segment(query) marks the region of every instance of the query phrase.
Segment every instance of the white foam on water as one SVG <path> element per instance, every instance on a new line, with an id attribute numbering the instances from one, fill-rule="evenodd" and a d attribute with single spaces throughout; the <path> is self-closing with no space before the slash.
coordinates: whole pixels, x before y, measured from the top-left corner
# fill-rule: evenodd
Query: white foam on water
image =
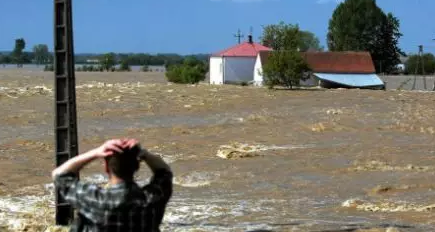
<path id="1" fill-rule="evenodd" d="M 358 210 L 372 212 L 433 212 L 435 209 L 435 204 L 429 205 L 423 205 L 419 204 L 400 201 L 394 202 L 385 201 L 371 202 L 366 201 L 358 199 L 349 199 L 342 203 L 341 206 L 347 208 L 354 208 Z"/>
<path id="2" fill-rule="evenodd" d="M 13 230 L 17 230 L 22 227 L 24 223 L 28 222 L 29 219 L 24 216 L 27 215 L 33 215 L 36 219 L 36 217 L 44 214 L 46 212 L 42 208 L 50 209 L 50 208 L 54 207 L 54 199 L 50 194 L 45 196 L 33 196 L 11 197 L 4 197 L 0 198 L 0 226 L 5 226 Z"/>
<path id="3" fill-rule="evenodd" d="M 19 213 L 28 213 L 33 212 L 35 206 L 44 202 L 48 202 L 52 203 L 52 199 L 50 199 L 51 196 L 46 195 L 48 196 L 32 196 L 12 197 L 8 197 L 0 198 L 0 212 Z"/>
<path id="4" fill-rule="evenodd" d="M 215 231 L 224 232 L 240 232 L 251 231 L 260 230 L 258 231 L 265 230 L 265 231 L 269 230 L 273 231 L 275 229 L 279 229 L 278 227 L 274 227 L 263 223 L 242 223 L 238 224 L 224 225 L 215 224 L 217 225 L 209 224 L 203 224 L 183 226 L 173 225 L 168 225 L 164 224 L 160 227 L 162 232 L 217 232 Z"/>
<path id="5" fill-rule="evenodd" d="M 233 231 L 238 228 L 243 230 L 250 229 L 267 229 L 271 227 L 263 224 L 248 223 L 240 224 L 236 222 L 229 222 L 227 225 L 215 222 L 222 220 L 226 221 L 231 221 L 236 217 L 240 217 L 252 214 L 258 212 L 273 212 L 272 208 L 265 206 L 272 201 L 237 200 L 219 199 L 188 199 L 175 197 L 171 201 L 167 208 L 164 220 L 164 224 L 162 225 L 163 231 L 193 231 L 199 229 L 205 231 Z M 49 194 L 44 196 L 36 196 L 6 197 L 0 198 L 0 226 L 5 226 L 13 230 L 18 230 L 30 221 L 25 215 L 32 215 L 32 218 L 43 218 L 44 221 L 50 221 L 50 217 L 54 217 L 54 196 Z"/>
<path id="6" fill-rule="evenodd" d="M 154 84 L 148 84 L 141 82 L 132 82 L 118 83 L 110 84 L 112 83 L 98 82 L 94 81 L 92 82 L 91 82 L 79 85 L 76 86 L 76 89 L 83 89 L 102 88 L 108 88 L 125 89 L 139 88 L 146 87 L 152 87 L 156 85 Z"/>
<path id="7" fill-rule="evenodd" d="M 89 176 L 84 178 L 85 181 L 88 182 L 96 184 L 100 184 L 107 183 L 108 181 L 108 177 L 106 175 L 100 174 L 95 174 L 91 176 Z"/>
<path id="8" fill-rule="evenodd" d="M 17 98 L 20 96 L 30 96 L 38 94 L 42 94 L 43 95 L 47 94 L 51 94 L 53 93 L 53 89 L 45 86 L 46 85 L 41 85 L 43 86 L 23 87 L 16 87 L 12 88 L 6 87 L 0 87 L 0 93 L 5 95 L 8 97 L 13 98 Z"/>
<path id="9" fill-rule="evenodd" d="M 213 182 L 217 181 L 220 176 L 221 175 L 217 172 L 192 172 L 185 175 L 175 177 L 174 180 L 174 184 L 184 187 L 199 187 L 208 186 Z"/>
<path id="10" fill-rule="evenodd" d="M 260 212 L 272 212 L 273 208 L 267 206 L 265 201 L 243 200 L 213 199 L 196 199 L 174 198 L 173 197 L 167 207 L 165 217 L 164 219 L 165 223 L 176 224 L 201 224 L 208 223 L 208 221 L 213 219 L 226 220 L 234 220 L 235 217 L 240 217 Z"/>
<path id="11" fill-rule="evenodd" d="M 183 160 L 195 158 L 195 156 L 187 156 L 183 154 L 179 153 L 180 154 L 172 154 L 170 155 L 161 153 L 161 152 L 150 150 L 150 151 L 152 154 L 160 156 L 166 163 L 170 164 L 180 160 Z"/>

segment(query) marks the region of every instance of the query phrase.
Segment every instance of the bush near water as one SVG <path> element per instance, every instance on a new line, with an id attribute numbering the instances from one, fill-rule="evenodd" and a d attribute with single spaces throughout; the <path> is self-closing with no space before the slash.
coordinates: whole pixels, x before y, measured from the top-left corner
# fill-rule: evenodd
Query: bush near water
<path id="1" fill-rule="evenodd" d="M 169 82 L 185 84 L 195 84 L 199 82 L 204 80 L 208 68 L 206 64 L 194 57 L 189 57 L 184 60 L 183 64 L 177 65 L 172 65 L 168 67 L 168 71 L 166 72 L 166 76 Z"/>

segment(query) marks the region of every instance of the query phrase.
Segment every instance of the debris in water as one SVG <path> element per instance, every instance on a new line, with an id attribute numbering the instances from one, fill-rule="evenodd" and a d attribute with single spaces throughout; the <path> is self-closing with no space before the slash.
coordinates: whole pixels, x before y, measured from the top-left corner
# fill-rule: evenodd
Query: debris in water
<path id="1" fill-rule="evenodd" d="M 392 227 L 390 227 L 386 229 L 386 232 L 400 232 L 400 230 L 397 230 L 399 229 Z"/>
<path id="2" fill-rule="evenodd" d="M 435 204 L 429 205 L 419 205 L 411 203 L 401 202 L 384 202 L 372 203 L 358 199 L 350 199 L 342 203 L 342 207 L 350 208 L 354 208 L 358 210 L 372 212 L 429 212 L 435 210 Z"/>
<path id="3" fill-rule="evenodd" d="M 433 170 L 434 170 L 434 167 L 428 166 L 414 166 L 416 165 L 409 164 L 405 166 L 393 166 L 385 162 L 377 161 L 370 161 L 370 162 L 362 164 L 358 164 L 358 162 L 354 162 L 356 167 L 348 168 L 352 171 L 406 171 L 425 172 Z"/>
<path id="4" fill-rule="evenodd" d="M 329 109 L 326 111 L 327 115 L 334 115 L 343 114 L 343 111 L 340 109 Z"/>
<path id="5" fill-rule="evenodd" d="M 313 147 L 311 146 L 295 146 L 291 145 L 283 146 L 275 146 L 255 145 L 251 145 L 238 143 L 234 143 L 230 145 L 222 145 L 217 152 L 217 156 L 224 159 L 234 159 L 247 158 L 261 156 L 260 152 L 264 151 L 273 150 L 288 150 L 300 148 L 304 148 Z"/>
<path id="6" fill-rule="evenodd" d="M 247 117 L 248 122 L 249 121 L 254 122 L 267 122 L 268 120 L 267 116 L 260 114 L 252 114 Z"/>
<path id="7" fill-rule="evenodd" d="M 326 130 L 326 128 L 323 123 L 317 123 L 315 124 L 311 127 L 311 130 L 314 132 L 322 132 Z"/>
<path id="8" fill-rule="evenodd" d="M 370 195 L 376 195 L 389 193 L 393 192 L 398 191 L 408 190 L 412 188 L 417 188 L 418 186 L 403 185 L 399 186 L 383 186 L 379 185 L 369 190 L 368 193 Z"/>
<path id="9" fill-rule="evenodd" d="M 50 95 L 53 93 L 53 89 L 45 86 L 35 86 L 33 87 L 18 87 L 14 88 L 4 87 L 0 87 L 0 95 L 2 96 L 6 96 L 10 98 L 17 98 L 21 96 L 25 96 L 44 95 Z"/>

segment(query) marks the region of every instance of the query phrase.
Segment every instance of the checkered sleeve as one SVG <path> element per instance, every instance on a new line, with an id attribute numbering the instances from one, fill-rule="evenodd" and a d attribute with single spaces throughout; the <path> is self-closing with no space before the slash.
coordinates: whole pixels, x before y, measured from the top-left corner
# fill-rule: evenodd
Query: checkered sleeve
<path id="1" fill-rule="evenodd" d="M 92 184 L 84 183 L 80 182 L 76 174 L 72 173 L 59 174 L 61 175 L 56 176 L 54 183 L 56 188 L 57 188 L 64 199 L 73 206 L 78 209 L 89 207 L 93 202 L 98 204 L 98 189 L 99 189 L 96 185 Z"/>
<path id="2" fill-rule="evenodd" d="M 165 208 L 168 202 L 172 195 L 173 189 L 173 173 L 165 169 L 155 171 L 150 183 L 143 188 L 146 197 L 149 204 L 153 207 L 155 211 L 155 215 L 153 224 L 158 225 L 162 222 L 165 211 Z M 156 231 L 159 231 L 158 228 L 155 228 Z"/>
<path id="3" fill-rule="evenodd" d="M 148 198 L 149 203 L 153 203 L 155 202 L 162 201 L 167 202 L 171 196 L 172 194 L 173 188 L 172 184 L 173 185 L 172 181 L 173 181 L 173 173 L 165 169 L 161 169 L 155 171 L 153 176 L 150 181 L 150 183 L 143 188 L 143 189 L 145 193 Z"/>

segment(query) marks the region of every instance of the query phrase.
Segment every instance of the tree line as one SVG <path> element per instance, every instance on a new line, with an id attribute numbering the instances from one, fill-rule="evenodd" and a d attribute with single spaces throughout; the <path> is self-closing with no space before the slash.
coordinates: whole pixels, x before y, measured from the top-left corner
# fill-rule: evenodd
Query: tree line
<path id="1" fill-rule="evenodd" d="M 181 64 L 186 57 L 194 57 L 197 59 L 204 61 L 208 60 L 209 54 L 180 55 L 178 54 L 157 54 L 135 53 L 109 53 L 105 54 L 75 54 L 75 64 L 99 64 L 105 57 L 109 56 L 113 57 L 115 65 L 120 64 L 127 64 L 130 66 L 168 66 L 174 64 Z M 0 64 L 16 64 L 18 68 L 25 64 L 49 65 L 53 63 L 54 57 L 52 52 L 50 52 L 46 44 L 38 44 L 33 47 L 31 52 L 25 52 L 26 46 L 26 42 L 24 38 L 19 38 L 15 40 L 15 44 L 12 52 L 0 52 Z"/>
<path id="2" fill-rule="evenodd" d="M 25 52 L 24 50 L 26 47 L 26 42 L 24 38 L 19 38 L 15 40 L 15 44 L 12 52 L 6 52 L 0 53 L 0 64 L 15 64 L 19 67 L 21 67 L 25 64 L 45 64 L 53 62 L 53 57 L 49 50 L 47 45 L 43 44 L 38 44 L 33 47 L 32 52 Z"/>

